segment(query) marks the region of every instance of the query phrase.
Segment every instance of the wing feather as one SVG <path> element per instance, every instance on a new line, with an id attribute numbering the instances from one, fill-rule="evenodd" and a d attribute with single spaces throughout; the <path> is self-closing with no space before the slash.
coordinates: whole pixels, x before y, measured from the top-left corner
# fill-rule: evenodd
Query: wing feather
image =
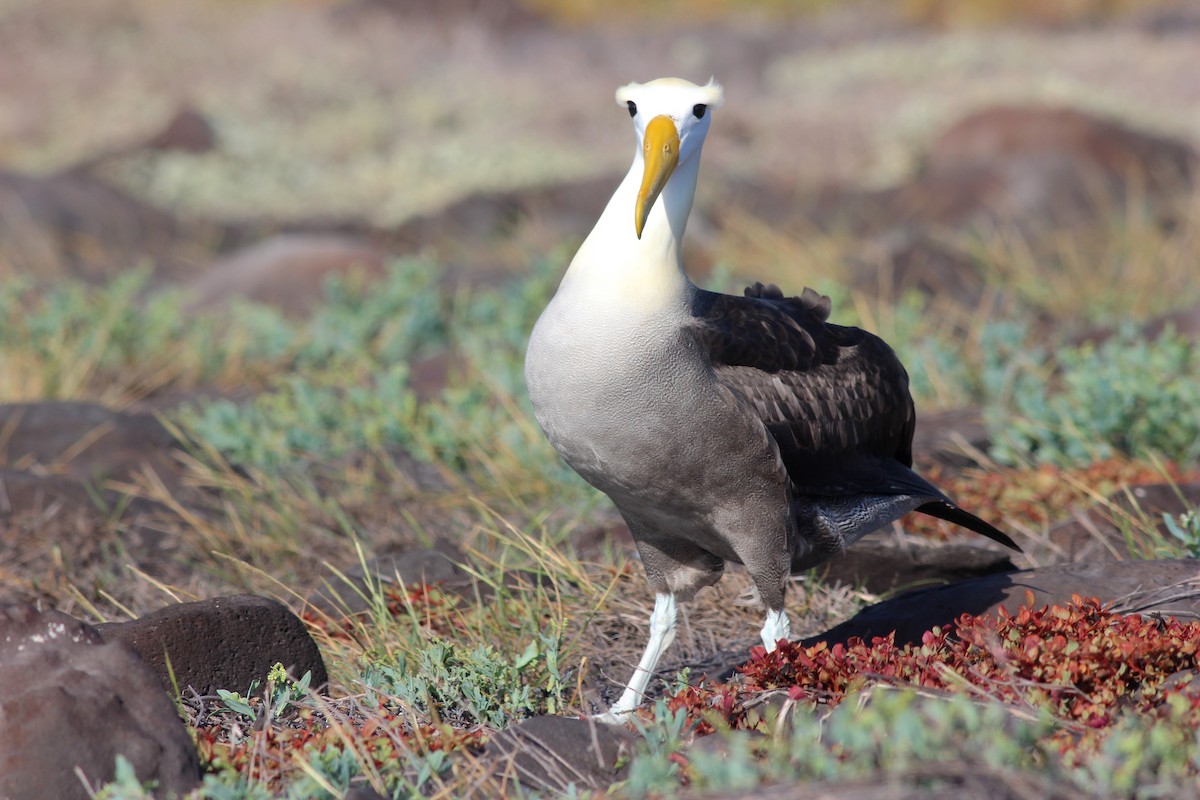
<path id="1" fill-rule="evenodd" d="M 910 466 L 915 416 L 907 375 L 893 351 L 882 340 L 860 329 L 829 324 L 830 300 L 807 288 L 799 297 L 784 297 L 777 286 L 754 284 L 743 297 L 701 292 L 693 311 L 693 329 L 700 346 L 705 348 L 716 375 L 758 416 L 779 445 L 782 459 L 794 483 L 805 490 L 840 493 L 883 489 L 888 477 L 870 464 L 884 458 Z"/>

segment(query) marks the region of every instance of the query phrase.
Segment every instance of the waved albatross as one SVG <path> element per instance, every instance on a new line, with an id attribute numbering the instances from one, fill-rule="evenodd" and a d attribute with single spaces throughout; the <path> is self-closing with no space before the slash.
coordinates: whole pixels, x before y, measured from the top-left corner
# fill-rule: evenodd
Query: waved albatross
<path id="1" fill-rule="evenodd" d="M 620 87 L 615 98 L 631 114 L 638 144 L 633 164 L 570 265 L 557 292 L 531 333 L 525 364 L 527 386 L 539 424 L 560 455 L 579 474 L 610 497 L 629 526 L 656 598 L 646 650 L 622 696 L 602 719 L 616 721 L 639 705 L 660 657 L 674 638 L 678 604 L 720 579 L 726 561 L 744 564 L 768 612 L 760 635 L 768 651 L 791 633 L 783 602 L 789 576 L 838 555 L 859 538 L 913 510 L 951 521 L 1016 549 L 1010 537 L 952 503 L 943 493 L 911 470 L 915 415 L 905 370 L 889 346 L 871 333 L 829 323 L 830 301 L 807 287 L 799 297 L 786 297 L 774 286 L 754 285 L 741 298 L 698 289 L 684 273 L 679 251 L 694 197 L 703 142 L 723 94 L 720 86 L 668 78 Z"/>

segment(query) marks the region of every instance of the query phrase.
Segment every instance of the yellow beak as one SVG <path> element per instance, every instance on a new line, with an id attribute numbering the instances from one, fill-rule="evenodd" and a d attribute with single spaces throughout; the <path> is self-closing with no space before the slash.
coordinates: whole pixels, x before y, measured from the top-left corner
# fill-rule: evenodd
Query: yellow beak
<path id="1" fill-rule="evenodd" d="M 635 229 L 639 240 L 650 211 L 659 195 L 678 164 L 680 142 L 678 132 L 673 120 L 663 114 L 652 119 L 647 126 L 643 142 L 644 162 L 644 174 L 637 198 L 635 210 Z"/>

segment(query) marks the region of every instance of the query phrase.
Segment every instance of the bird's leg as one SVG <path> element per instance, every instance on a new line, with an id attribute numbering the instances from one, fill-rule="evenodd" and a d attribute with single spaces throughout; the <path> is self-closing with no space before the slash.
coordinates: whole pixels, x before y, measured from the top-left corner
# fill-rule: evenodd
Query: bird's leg
<path id="1" fill-rule="evenodd" d="M 669 647 L 675 636 L 678 610 L 675 595 L 667 593 L 658 593 L 656 597 L 655 606 L 649 621 L 650 637 L 643 655 L 622 695 L 607 713 L 595 717 L 601 721 L 615 723 L 625 722 L 623 718 L 636 709 L 643 699 L 645 691 L 663 652 Z"/>
<path id="2" fill-rule="evenodd" d="M 767 652 L 771 652 L 776 649 L 778 641 L 790 639 L 790 619 L 782 608 L 778 610 L 768 609 L 765 622 L 761 632 L 761 636 Z"/>

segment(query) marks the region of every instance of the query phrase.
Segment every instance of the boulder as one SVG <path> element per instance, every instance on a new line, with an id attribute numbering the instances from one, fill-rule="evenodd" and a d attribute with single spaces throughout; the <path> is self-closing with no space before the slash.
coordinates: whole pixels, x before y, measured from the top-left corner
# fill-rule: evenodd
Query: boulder
<path id="1" fill-rule="evenodd" d="M 0 404 L 0 466 L 43 474 L 60 475 L 84 481 L 111 479 L 125 481 L 144 466 L 150 466 L 162 477 L 169 479 L 178 471 L 174 457 L 175 438 L 153 414 L 115 411 L 94 403 L 67 401 L 42 401 L 29 403 Z"/>
<path id="2" fill-rule="evenodd" d="M 54 611 L 40 612 L 25 604 L 0 605 L 0 796 L 10 800 L 85 799 L 91 796 L 83 780 L 95 787 L 114 779 L 117 755 L 129 760 L 139 781 L 157 781 L 156 797 L 180 796 L 200 784 L 200 766 L 195 747 L 171 700 L 152 672 L 125 643 L 105 641 L 95 627 Z"/>
<path id="3" fill-rule="evenodd" d="M 181 225 L 171 214 L 142 201 L 86 172 L 72 171 L 42 177 L 0 170 L 0 278 L 10 273 L 34 278 L 40 283 L 71 276 L 99 283 L 148 259 L 169 271 L 188 258 L 190 245 Z"/>
<path id="4" fill-rule="evenodd" d="M 288 315 L 301 316 L 310 312 L 324 300 L 324 283 L 330 276 L 356 274 L 376 278 L 384 273 L 385 255 L 371 243 L 355 238 L 332 234 L 290 233 L 277 235 L 229 254 L 209 267 L 197 277 L 183 285 L 184 295 L 190 297 L 188 308 L 192 313 L 224 310 L 235 298 L 273 306 Z"/>
<path id="5" fill-rule="evenodd" d="M 237 595 L 169 606 L 130 622 L 101 624 L 95 627 L 105 641 L 121 641 L 133 649 L 156 674 L 162 687 L 172 691 L 171 673 L 181 691 L 190 687 L 202 696 L 214 694 L 217 689 L 245 692 L 255 680 L 263 682 L 274 663 L 282 663 L 292 677 L 299 678 L 306 672 L 312 673 L 310 686 L 317 689 L 327 683 L 328 675 L 321 654 L 302 621 L 282 604 L 274 600 L 254 595 Z"/>
<path id="6" fill-rule="evenodd" d="M 943 173 L 960 167 L 1033 155 L 1060 154 L 1092 166 L 1108 177 L 1126 182 L 1137 182 L 1147 188 L 1178 189 L 1189 186 L 1198 164 L 1197 152 L 1186 142 L 1169 137 L 1136 130 L 1120 122 L 1074 108 L 1012 105 L 1002 105 L 981 109 L 965 117 L 942 132 L 930 146 L 925 162 L 926 173 Z"/>

